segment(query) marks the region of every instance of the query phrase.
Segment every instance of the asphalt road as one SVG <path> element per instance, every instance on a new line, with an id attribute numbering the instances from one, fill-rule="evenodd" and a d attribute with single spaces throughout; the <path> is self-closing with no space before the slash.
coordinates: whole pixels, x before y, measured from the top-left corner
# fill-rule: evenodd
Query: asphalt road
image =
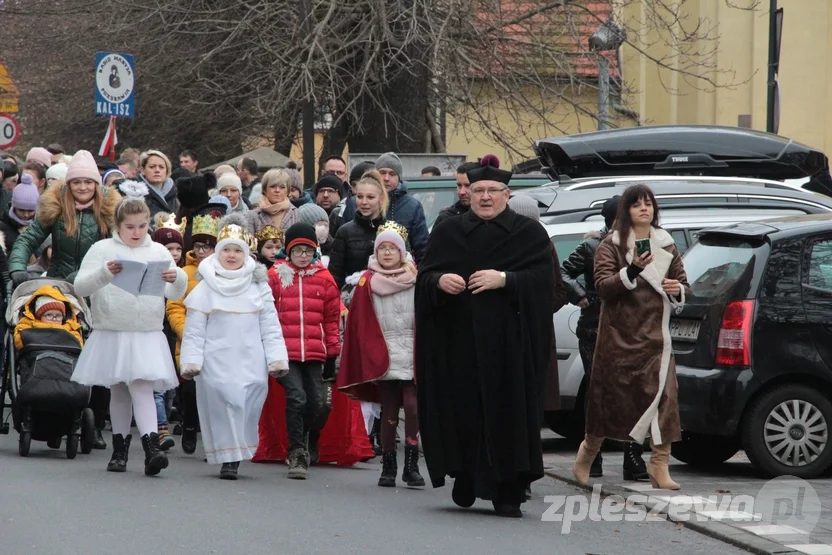
<path id="1" fill-rule="evenodd" d="M 560 534 L 561 522 L 541 522 L 546 506 L 543 496 L 576 494 L 576 488 L 545 478 L 533 485 L 534 500 L 524 505 L 524 519 L 505 519 L 494 516 L 489 502 L 479 502 L 470 510 L 459 509 L 451 502 L 450 487 L 420 491 L 404 488 L 388 489 L 375 486 L 381 468 L 377 462 L 362 463 L 353 468 L 313 467 L 307 482 L 287 480 L 285 466 L 242 463 L 240 480 L 233 482 L 217 479 L 218 468 L 204 464 L 200 446 L 195 456 L 185 455 L 177 445 L 170 453 L 171 466 L 157 478 L 144 477 L 142 450 L 134 444 L 126 475 L 105 472 L 110 452 L 98 451 L 67 461 L 63 451 L 52 451 L 43 443 L 33 442 L 29 458 L 18 457 L 16 432 L 0 438 L 0 554 L 5 555 L 44 554 L 241 554 L 245 553 L 328 554 L 447 553 L 457 555 L 524 553 L 591 554 L 668 554 L 718 553 L 725 555 L 745 552 L 668 522 L 575 522 L 569 534 Z"/>

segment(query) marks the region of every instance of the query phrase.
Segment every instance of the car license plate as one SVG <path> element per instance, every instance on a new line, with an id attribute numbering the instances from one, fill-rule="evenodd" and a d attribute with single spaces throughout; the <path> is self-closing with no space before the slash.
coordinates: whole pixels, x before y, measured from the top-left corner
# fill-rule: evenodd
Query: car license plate
<path id="1" fill-rule="evenodd" d="M 693 342 L 697 340 L 700 326 L 700 322 L 697 320 L 674 319 L 670 321 L 670 334 L 672 339 L 680 341 Z"/>

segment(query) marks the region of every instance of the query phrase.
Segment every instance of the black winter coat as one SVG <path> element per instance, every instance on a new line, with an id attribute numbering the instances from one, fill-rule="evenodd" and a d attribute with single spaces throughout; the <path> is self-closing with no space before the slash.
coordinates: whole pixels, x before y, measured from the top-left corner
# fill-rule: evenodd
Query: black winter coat
<path id="1" fill-rule="evenodd" d="M 569 256 L 562 264 L 562 274 L 569 302 L 576 305 L 585 297 L 589 300 L 589 305 L 581 310 L 581 316 L 577 325 L 576 334 L 579 339 L 594 339 L 596 335 L 600 316 L 601 302 L 596 293 L 594 271 L 594 259 L 596 251 L 602 239 L 607 235 L 608 231 L 605 227 L 599 232 L 592 232 L 586 235 L 583 242 Z M 576 281 L 580 276 L 584 276 L 584 285 Z"/>
<path id="2" fill-rule="evenodd" d="M 336 233 L 332 245 L 328 269 L 334 278 L 339 288 L 343 288 L 347 277 L 355 273 L 366 269 L 370 258 L 374 251 L 374 244 L 378 227 L 387 221 L 383 216 L 370 221 L 358 212 L 353 220 L 341 226 Z"/>
<path id="3" fill-rule="evenodd" d="M 17 222 L 10 217 L 9 212 L 12 208 L 10 206 L 9 209 L 3 212 L 0 218 L 0 231 L 3 235 L 6 253 L 10 253 L 14 244 L 22 230 L 27 227 Z"/>
<path id="4" fill-rule="evenodd" d="M 449 218 L 463 214 L 469 211 L 470 207 L 463 206 L 460 200 L 449 207 L 442 209 L 433 224 L 432 230 L 434 229 L 442 222 Z"/>

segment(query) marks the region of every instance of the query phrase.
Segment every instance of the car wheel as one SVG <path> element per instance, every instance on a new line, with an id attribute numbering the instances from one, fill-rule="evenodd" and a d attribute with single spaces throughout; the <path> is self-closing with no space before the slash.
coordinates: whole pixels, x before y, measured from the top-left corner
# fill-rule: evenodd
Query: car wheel
<path id="1" fill-rule="evenodd" d="M 570 440 L 580 441 L 584 438 L 585 425 L 582 415 L 574 411 L 548 411 L 544 413 L 544 417 L 546 424 L 553 432 Z"/>
<path id="2" fill-rule="evenodd" d="M 774 476 L 791 475 L 806 479 L 820 476 L 832 463 L 832 443 L 829 436 L 832 423 L 832 404 L 819 390 L 800 384 L 789 384 L 779 386 L 765 393 L 754 402 L 745 416 L 743 426 L 743 441 L 748 458 L 756 468 Z"/>
<path id="3" fill-rule="evenodd" d="M 672 443 L 672 456 L 682 462 L 697 467 L 705 467 L 720 464 L 728 460 L 738 452 L 740 447 L 735 439 L 716 436 L 698 435 L 683 432 L 682 441 Z"/>

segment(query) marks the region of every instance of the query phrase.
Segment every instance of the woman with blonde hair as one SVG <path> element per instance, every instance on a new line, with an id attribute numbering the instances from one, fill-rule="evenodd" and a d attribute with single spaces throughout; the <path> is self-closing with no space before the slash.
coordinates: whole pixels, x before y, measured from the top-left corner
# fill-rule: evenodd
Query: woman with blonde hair
<path id="1" fill-rule="evenodd" d="M 151 218 L 160 212 L 171 213 L 176 213 L 178 209 L 177 189 L 171 176 L 172 166 L 168 157 L 162 152 L 155 150 L 149 150 L 142 153 L 140 157 L 141 178 L 148 186 L 149 193 L 144 199 L 150 210 Z"/>
<path id="2" fill-rule="evenodd" d="M 247 216 L 256 232 L 265 226 L 270 225 L 276 228 L 286 230 L 297 221 L 296 209 L 292 204 L 289 198 L 289 186 L 293 176 L 285 169 L 271 169 L 264 174 L 261 181 L 263 193 L 259 200 L 257 207 L 250 211 Z"/>
<path id="3" fill-rule="evenodd" d="M 374 252 L 374 244 L 378 228 L 387 221 L 385 217 L 389 203 L 389 199 L 380 174 L 375 170 L 371 170 L 362 176 L 354 188 L 357 207 L 355 218 L 338 229 L 334 238 L 328 267 L 339 288 L 343 288 L 350 277 L 356 283 L 361 274 L 367 269 L 369 260 Z"/>

